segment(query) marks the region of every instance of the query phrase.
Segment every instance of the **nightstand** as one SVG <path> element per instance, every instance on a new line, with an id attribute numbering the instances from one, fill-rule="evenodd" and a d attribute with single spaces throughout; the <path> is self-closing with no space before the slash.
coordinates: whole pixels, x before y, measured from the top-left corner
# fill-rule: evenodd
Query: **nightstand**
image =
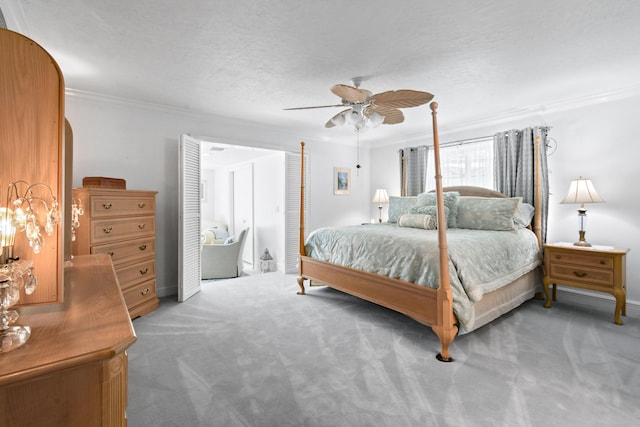
<path id="1" fill-rule="evenodd" d="M 616 301 L 614 316 L 615 324 L 623 325 L 620 315 L 626 316 L 626 253 L 630 250 L 603 246 L 581 247 L 568 243 L 555 243 L 544 245 L 544 261 L 545 273 L 543 284 L 546 300 L 544 306 L 547 308 L 551 307 L 551 299 L 549 289 L 550 284 L 554 284 L 554 300 L 555 298 L 555 285 L 558 284 L 595 291 L 608 293 L 613 295 Z"/>

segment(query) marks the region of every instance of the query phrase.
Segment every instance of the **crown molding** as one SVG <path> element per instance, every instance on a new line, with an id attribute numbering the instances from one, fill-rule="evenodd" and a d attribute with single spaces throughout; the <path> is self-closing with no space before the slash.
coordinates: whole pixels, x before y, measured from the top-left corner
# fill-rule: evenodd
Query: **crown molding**
<path id="1" fill-rule="evenodd" d="M 109 104 L 131 108 L 183 116 L 192 119 L 210 122 L 214 121 L 219 122 L 224 129 L 242 129 L 242 136 L 222 135 L 214 135 L 200 136 L 204 139 L 233 145 L 240 142 L 247 143 L 251 146 L 262 147 L 268 147 L 274 149 L 287 150 L 282 146 L 281 141 L 296 140 L 295 145 L 301 140 L 308 142 L 321 141 L 316 138 L 302 137 L 298 134 L 292 135 L 293 131 L 289 129 L 272 125 L 267 125 L 234 117 L 217 115 L 210 113 L 185 109 L 162 104 L 86 91 L 70 88 L 65 88 L 65 95 L 67 99 L 82 102 L 88 102 L 102 104 Z"/>
<path id="2" fill-rule="evenodd" d="M 448 123 L 444 125 L 439 125 L 439 136 L 493 126 L 528 118 L 534 117 L 538 118 L 542 115 L 567 111 L 630 98 L 640 97 L 640 85 L 626 87 L 595 93 L 573 98 L 569 98 L 541 105 L 533 105 L 509 110 L 475 119 Z M 378 147 L 394 145 L 401 143 L 425 144 L 425 139 L 432 140 L 432 131 L 424 131 L 410 135 L 400 141 L 394 140 L 384 144 L 376 145 Z"/>

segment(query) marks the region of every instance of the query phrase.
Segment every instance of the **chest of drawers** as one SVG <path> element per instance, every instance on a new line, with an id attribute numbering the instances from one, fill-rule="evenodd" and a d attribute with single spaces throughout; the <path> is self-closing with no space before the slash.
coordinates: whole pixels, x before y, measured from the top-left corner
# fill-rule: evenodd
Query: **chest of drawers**
<path id="1" fill-rule="evenodd" d="M 549 284 L 560 284 L 589 290 L 609 293 L 614 296 L 616 303 L 614 314 L 614 320 L 616 324 L 623 324 L 619 314 L 626 315 L 626 254 L 629 250 L 614 248 L 582 247 L 560 244 L 546 244 L 544 248 L 544 261 L 545 273 L 543 284 L 546 298 L 545 307 L 550 308 L 551 302 Z"/>
<path id="2" fill-rule="evenodd" d="M 80 227 L 75 230 L 76 237 L 73 243 L 73 255 L 96 254 L 108 254 L 111 258 L 131 319 L 148 313 L 157 308 L 155 262 L 155 191 L 128 190 L 93 188 L 74 188 L 73 198 L 84 206 L 84 215 L 80 217 Z"/>

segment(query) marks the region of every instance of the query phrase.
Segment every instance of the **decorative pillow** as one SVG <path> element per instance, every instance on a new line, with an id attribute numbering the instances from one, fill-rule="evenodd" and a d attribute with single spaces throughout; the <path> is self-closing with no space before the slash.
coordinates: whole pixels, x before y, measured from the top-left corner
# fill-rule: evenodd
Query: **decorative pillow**
<path id="1" fill-rule="evenodd" d="M 220 240 L 225 240 L 229 237 L 229 233 L 228 232 L 225 228 L 215 226 L 217 227 L 211 227 L 209 230 L 213 232 L 215 235 L 215 239 Z"/>
<path id="2" fill-rule="evenodd" d="M 234 243 L 235 241 L 234 237 L 227 237 L 229 238 L 225 239 L 224 243 L 225 245 L 228 244 Z"/>
<path id="3" fill-rule="evenodd" d="M 448 228 L 457 228 L 458 200 L 460 196 L 458 192 L 443 192 L 443 198 L 445 208 L 448 208 L 449 212 L 447 215 L 447 224 Z M 437 202 L 436 192 L 426 192 L 418 195 L 417 198 L 416 205 L 421 206 L 435 206 Z"/>
<path id="4" fill-rule="evenodd" d="M 201 243 L 204 244 L 211 244 L 216 238 L 216 236 L 214 232 L 210 230 L 205 230 L 201 235 Z"/>
<path id="5" fill-rule="evenodd" d="M 388 223 L 397 223 L 399 218 L 403 214 L 408 213 L 409 208 L 416 203 L 417 197 L 415 196 L 402 197 L 394 196 L 389 196 Z"/>
<path id="6" fill-rule="evenodd" d="M 402 227 L 406 227 L 419 228 L 427 230 L 435 230 L 437 227 L 437 219 L 435 215 L 419 214 L 404 214 L 400 216 L 398 222 L 398 226 Z"/>
<path id="7" fill-rule="evenodd" d="M 533 215 L 535 214 L 536 210 L 531 204 L 527 203 L 520 203 L 513 219 L 513 223 L 516 229 L 521 228 L 527 228 L 533 219 Z"/>
<path id="8" fill-rule="evenodd" d="M 426 215 L 432 216 L 435 218 L 437 223 L 437 206 L 432 205 L 427 206 L 423 205 L 421 206 L 413 206 L 410 210 L 409 214 Z M 446 206 L 444 207 L 445 219 L 449 217 L 450 213 L 449 209 Z"/>
<path id="9" fill-rule="evenodd" d="M 521 204 L 522 197 L 504 198 L 491 198 L 468 196 L 461 196 L 458 202 L 458 213 L 457 224 L 459 228 L 502 231 L 515 229 L 514 221 L 514 217 L 519 205 Z"/>

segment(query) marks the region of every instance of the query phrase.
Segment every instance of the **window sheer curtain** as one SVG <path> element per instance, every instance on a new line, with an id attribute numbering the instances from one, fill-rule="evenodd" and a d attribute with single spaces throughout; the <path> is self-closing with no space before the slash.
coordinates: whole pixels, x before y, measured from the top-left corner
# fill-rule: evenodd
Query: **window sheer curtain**
<path id="1" fill-rule="evenodd" d="M 493 137 L 484 137 L 471 140 L 465 140 L 453 144 L 441 146 L 440 151 L 440 162 L 442 175 L 442 183 L 443 187 L 454 186 L 477 186 L 487 188 L 493 188 L 494 183 L 493 170 Z M 435 170 L 435 163 L 433 149 L 429 149 L 427 164 L 427 170 Z M 433 174 L 427 177 L 427 190 L 435 189 L 435 178 Z"/>
<path id="2" fill-rule="evenodd" d="M 425 191 L 426 185 L 427 161 L 427 156 L 428 148 L 425 146 L 420 146 L 416 147 L 408 147 L 399 150 L 401 178 L 401 196 L 415 196 Z"/>
<path id="3" fill-rule="evenodd" d="M 549 193 L 547 157 L 547 136 L 549 128 L 545 127 L 532 127 L 519 130 L 511 130 L 494 134 L 493 144 L 494 159 L 493 163 L 494 171 L 494 188 L 510 197 L 521 196 L 524 202 L 535 205 L 535 140 L 539 137 L 540 183 L 541 196 L 540 201 L 542 243 L 546 241 Z"/>

